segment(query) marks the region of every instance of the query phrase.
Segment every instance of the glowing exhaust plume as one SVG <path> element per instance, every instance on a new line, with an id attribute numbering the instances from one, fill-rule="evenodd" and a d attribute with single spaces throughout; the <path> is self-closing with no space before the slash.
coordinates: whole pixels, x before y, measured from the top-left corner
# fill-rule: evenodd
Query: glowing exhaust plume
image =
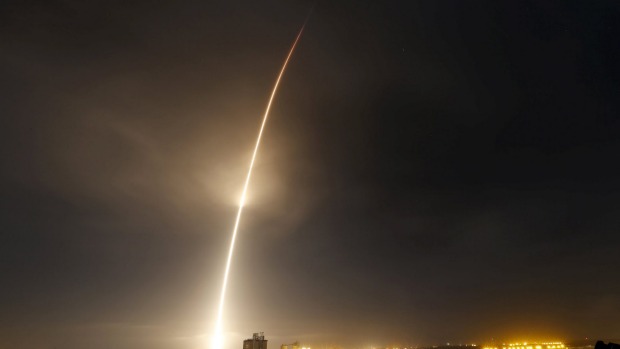
<path id="1" fill-rule="evenodd" d="M 268 118 L 269 112 L 280 82 L 289 61 L 303 32 L 305 26 L 305 22 L 297 36 L 286 58 L 277 78 L 269 99 L 267 105 L 260 128 L 245 181 L 235 221 L 227 259 L 225 269 L 219 304 L 214 336 L 212 345 L 214 349 L 221 349 L 223 345 L 222 323 L 226 292 L 231 263 L 238 229 L 252 173 L 253 168 L 265 126 Z"/>

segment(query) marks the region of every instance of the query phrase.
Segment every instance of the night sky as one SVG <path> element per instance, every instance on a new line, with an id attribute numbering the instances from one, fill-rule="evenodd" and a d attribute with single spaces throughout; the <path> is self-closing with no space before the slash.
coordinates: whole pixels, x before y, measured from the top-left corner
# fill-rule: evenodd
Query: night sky
<path id="1" fill-rule="evenodd" d="M 318 1 L 277 94 L 257 162 L 235 252 L 225 315 L 226 349 L 238 349 L 251 332 L 264 331 L 271 349 L 298 340 L 315 348 L 334 345 L 350 349 L 374 346 L 522 340 L 620 338 L 620 5 L 618 1 Z M 312 1 L 3 1 L 0 10 L 0 347 L 20 349 L 42 348 L 205 349 L 213 327 L 226 253 L 246 170 L 265 105 L 286 53 L 313 5 Z"/>

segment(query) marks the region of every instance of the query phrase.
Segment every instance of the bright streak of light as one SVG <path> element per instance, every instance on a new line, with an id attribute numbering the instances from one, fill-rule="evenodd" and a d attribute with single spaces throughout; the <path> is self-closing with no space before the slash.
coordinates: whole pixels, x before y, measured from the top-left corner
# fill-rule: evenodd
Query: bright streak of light
<path id="1" fill-rule="evenodd" d="M 252 173 L 253 168 L 260 144 L 263 133 L 269 114 L 272 104 L 282 77 L 289 61 L 303 32 L 305 26 L 305 22 L 297 36 L 286 58 L 277 78 L 268 102 L 259 131 L 244 185 L 235 221 L 227 259 L 225 269 L 219 304 L 217 317 L 212 345 L 212 349 L 221 349 L 223 346 L 222 323 L 226 292 L 232 258 L 239 225 Z"/>

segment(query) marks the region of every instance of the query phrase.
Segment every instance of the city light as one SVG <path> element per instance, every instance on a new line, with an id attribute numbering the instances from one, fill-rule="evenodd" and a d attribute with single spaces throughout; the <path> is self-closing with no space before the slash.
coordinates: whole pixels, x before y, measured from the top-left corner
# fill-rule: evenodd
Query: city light
<path id="1" fill-rule="evenodd" d="M 516 343 L 503 343 L 502 346 L 484 346 L 483 349 L 561 349 L 565 348 L 564 343 L 560 342 L 546 342 L 538 343 L 518 342 Z"/>

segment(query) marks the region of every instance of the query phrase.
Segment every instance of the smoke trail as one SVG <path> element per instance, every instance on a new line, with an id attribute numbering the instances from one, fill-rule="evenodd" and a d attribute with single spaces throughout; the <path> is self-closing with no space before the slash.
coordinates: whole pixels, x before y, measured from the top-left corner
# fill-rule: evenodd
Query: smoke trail
<path id="1" fill-rule="evenodd" d="M 263 133 L 269 114 L 272 104 L 282 77 L 289 61 L 293 53 L 302 34 L 309 16 L 308 17 L 301 28 L 286 58 L 277 78 L 269 99 L 267 105 L 259 131 L 244 185 L 235 221 L 227 259 L 225 269 L 217 317 L 214 337 L 212 345 L 214 349 L 221 349 L 223 344 L 222 327 L 223 312 L 230 267 L 239 225 L 252 173 L 253 168 L 260 144 Z"/>

